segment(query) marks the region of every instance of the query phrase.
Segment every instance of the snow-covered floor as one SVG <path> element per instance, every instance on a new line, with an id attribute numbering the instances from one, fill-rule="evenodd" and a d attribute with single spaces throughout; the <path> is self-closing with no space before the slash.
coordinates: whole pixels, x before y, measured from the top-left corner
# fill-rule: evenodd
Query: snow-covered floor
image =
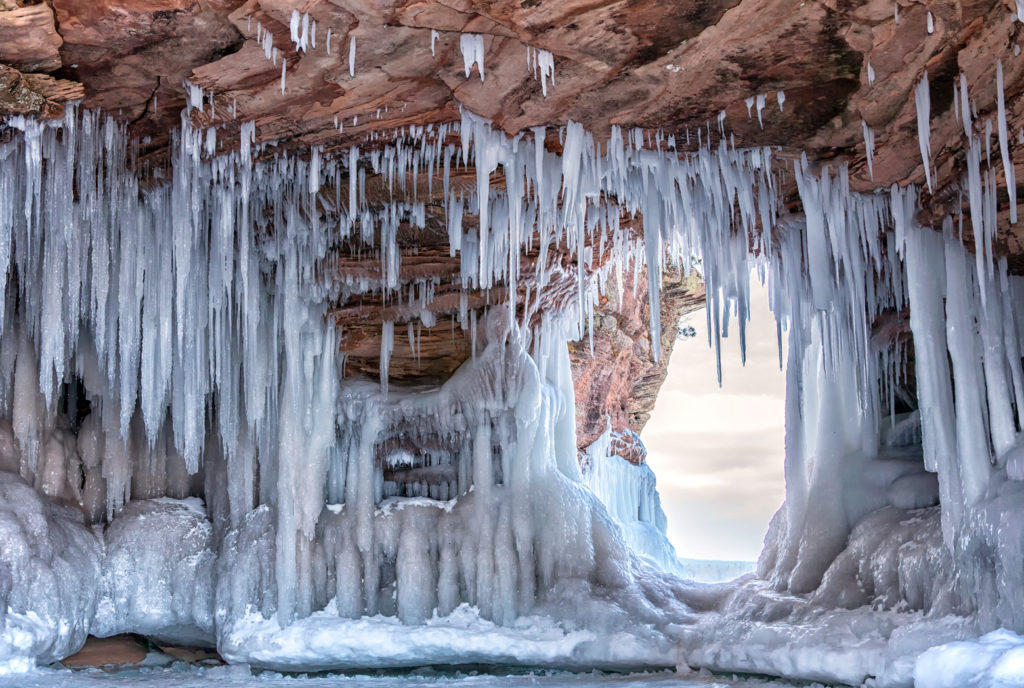
<path id="1" fill-rule="evenodd" d="M 465 672 L 446 674 L 425 670 L 406 674 L 383 676 L 317 675 L 284 675 L 272 672 L 252 673 L 247 666 L 223 666 L 207 668 L 188 667 L 179 664 L 168 668 L 142 669 L 108 673 L 98 669 L 83 671 L 41 670 L 28 674 L 4 677 L 3 688 L 94 688 L 122 686 L 154 688 L 235 688 L 254 686 L 261 688 L 332 688 L 336 686 L 347 688 L 563 688 L 790 688 L 793 684 L 743 677 L 681 676 L 673 672 L 645 674 L 577 674 L 561 672 L 521 673 L 508 675 Z"/>

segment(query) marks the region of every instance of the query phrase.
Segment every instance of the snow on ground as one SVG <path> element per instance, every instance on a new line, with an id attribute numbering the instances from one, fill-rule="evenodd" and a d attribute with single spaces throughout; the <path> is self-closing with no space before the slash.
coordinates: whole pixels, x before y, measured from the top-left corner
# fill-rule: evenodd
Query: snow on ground
<path id="1" fill-rule="evenodd" d="M 1004 629 L 987 634 L 976 640 L 953 642 L 930 649 L 919 657 L 914 674 L 915 688 L 1007 688 L 1024 686 L 1024 637 Z"/>
<path id="2" fill-rule="evenodd" d="M 4 688 L 114 688 L 120 686 L 144 688 L 209 688 L 215 681 L 218 688 L 238 688 L 256 686 L 265 688 L 444 688 L 617 688 L 792 688 L 792 684 L 751 678 L 702 676 L 698 675 L 684 676 L 672 672 L 629 674 L 534 672 L 505 675 L 479 674 L 473 672 L 443 673 L 425 669 L 406 674 L 368 676 L 317 675 L 284 675 L 272 672 L 253 673 L 247 666 L 191 667 L 179 663 L 167 668 L 150 668 L 109 673 L 98 669 L 86 671 L 42 670 L 10 678 Z"/>
<path id="3" fill-rule="evenodd" d="M 355 619 L 341 619 L 331 603 L 328 608 L 281 629 L 276 620 L 252 614 L 238 621 L 223 635 L 221 651 L 228 660 L 243 658 L 265 667 L 295 671 L 354 668 L 371 666 L 412 667 L 425 665 L 510 664 L 521 666 L 577 666 L 633 664 L 637 666 L 673 665 L 676 660 L 674 647 L 622 632 L 609 635 L 579 628 L 573 629 L 544 616 L 523 616 L 509 626 L 501 626 L 482 618 L 478 609 L 463 604 L 447 616 L 428 619 L 422 627 L 404 624 L 397 617 L 380 615 Z"/>

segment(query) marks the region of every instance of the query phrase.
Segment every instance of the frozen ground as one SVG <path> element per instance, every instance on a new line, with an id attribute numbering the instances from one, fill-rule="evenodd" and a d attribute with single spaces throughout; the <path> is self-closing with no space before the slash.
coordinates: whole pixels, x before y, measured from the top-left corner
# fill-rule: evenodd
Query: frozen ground
<path id="1" fill-rule="evenodd" d="M 724 561 L 697 559 L 680 558 L 679 562 L 683 569 L 684 578 L 698 582 L 713 583 L 726 582 L 755 571 L 757 562 L 737 561 Z"/>
<path id="2" fill-rule="evenodd" d="M 462 673 L 444 674 L 426 670 L 401 675 L 375 676 L 323 675 L 314 677 L 276 674 L 272 672 L 253 674 L 246 666 L 230 666 L 207 668 L 184 668 L 179 664 L 169 668 L 145 669 L 108 673 L 101 670 L 78 671 L 40 670 L 30 674 L 4 678 L 3 688 L 100 688 L 120 686 L 147 688 L 207 688 L 215 683 L 220 688 L 236 688 L 244 686 L 257 686 L 261 688 L 332 688 L 339 685 L 349 688 L 488 688 L 500 686 L 506 688 L 656 688 L 791 688 L 792 684 L 750 678 L 698 676 L 684 677 L 672 672 L 645 674 L 575 674 L 559 672 L 523 673 L 513 675 Z"/>

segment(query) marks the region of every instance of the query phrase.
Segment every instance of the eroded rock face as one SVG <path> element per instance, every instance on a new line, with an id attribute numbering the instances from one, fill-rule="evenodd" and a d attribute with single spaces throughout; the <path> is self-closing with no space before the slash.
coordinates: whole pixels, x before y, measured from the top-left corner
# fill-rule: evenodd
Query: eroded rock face
<path id="1" fill-rule="evenodd" d="M 64 111 L 63 103 L 82 98 L 84 93 L 80 83 L 59 79 L 46 74 L 34 73 L 23 73 L 12 67 L 0 64 L 0 110 L 8 114 L 17 115 L 33 115 L 46 117 L 57 116 Z"/>
<path id="2" fill-rule="evenodd" d="M 635 287 L 631 276 L 625 276 L 621 290 L 611 282 L 595 311 L 593 349 L 591 353 L 589 336 L 570 344 L 576 399 L 577 443 L 581 450 L 598 438 L 609 426 L 618 433 L 628 429 L 639 434 L 649 418 L 659 389 L 664 380 L 677 334 L 676 324 L 682 316 L 704 305 L 704 286 L 695 275 L 685 278 L 678 269 L 668 268 L 663 275 L 661 294 L 661 356 L 654 360 L 651 343 L 649 298 L 645 273 L 641 271 Z M 645 454 L 641 447 L 613 446 L 613 450 L 634 463 L 642 462 Z"/>
<path id="3" fill-rule="evenodd" d="M 954 80 L 963 72 L 982 127 L 994 111 L 996 61 L 1003 60 L 1012 133 L 1024 126 L 1024 103 L 1019 102 L 1024 67 L 1016 54 L 1022 39 L 1013 1 L 947 2 L 935 7 L 885 0 L 860 3 L 721 0 L 705 3 L 455 0 L 317 0 L 299 5 L 287 0 L 163 0 L 159 2 L 56 0 L 0 12 L 0 37 L 17 35 L 17 40 L 0 40 L 0 62 L 31 71 L 59 71 L 85 85 L 87 106 L 100 107 L 133 121 L 133 131 L 161 146 L 184 104 L 184 78 L 214 94 L 214 107 L 197 116 L 206 123 L 256 119 L 260 139 L 282 139 L 294 145 L 343 145 L 362 140 L 369 131 L 455 119 L 460 104 L 510 132 L 576 119 L 600 134 L 613 124 L 662 129 L 680 142 L 720 138 L 717 117 L 724 111 L 724 129 L 737 146 L 779 145 L 791 153 L 849 160 L 855 189 L 924 180 L 917 144 L 913 87 L 927 68 L 931 82 L 933 155 L 937 174 L 936 199 L 959 178 L 958 125 L 952 106 Z M 483 34 L 487 79 L 464 72 L 459 43 L 461 33 Z M 556 82 L 546 95 L 526 64 L 530 46 L 553 52 Z M 316 23 L 316 46 L 299 52 L 289 36 L 292 9 L 307 13 Z M 861 120 L 875 131 L 874 180 L 867 171 Z M 268 61 L 256 37 L 268 30 L 278 59 Z M 352 76 L 348 62 L 350 40 L 357 42 Z M 335 117 L 346 125 L 343 133 L 334 126 Z M 929 10 L 933 16 L 933 33 L 927 31 Z M 281 92 L 282 60 L 286 79 Z"/>
<path id="4" fill-rule="evenodd" d="M 0 61 L 20 70 L 29 71 L 51 71 L 61 66 L 59 49 L 63 41 L 54 24 L 52 11 L 48 5 L 42 4 L 19 6 L 7 0 L 0 4 L 0 12 L 4 12 L 0 21 Z"/>

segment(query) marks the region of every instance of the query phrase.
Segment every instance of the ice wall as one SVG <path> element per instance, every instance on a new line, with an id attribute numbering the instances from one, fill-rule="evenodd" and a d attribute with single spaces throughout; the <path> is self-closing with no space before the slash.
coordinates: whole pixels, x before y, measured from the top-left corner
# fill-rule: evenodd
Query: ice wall
<path id="1" fill-rule="evenodd" d="M 134 633 L 154 637 L 165 642 L 183 645 L 213 645 L 214 622 L 213 575 L 216 556 L 212 528 L 201 500 L 194 497 L 180 500 L 164 498 L 131 502 L 111 523 L 104 533 L 105 548 L 98 606 L 89 628 L 90 634 L 102 637 L 125 633 Z"/>
<path id="2" fill-rule="evenodd" d="M 186 112 L 169 161 L 141 184 L 122 128 L 100 115 L 70 111 L 51 125 L 15 117 L 0 148 L 0 306 L 0 414 L 10 418 L 12 449 L 0 457 L 40 494 L 83 507 L 95 522 L 111 521 L 110 561 L 133 547 L 129 520 L 139 509 L 156 508 L 172 529 L 193 517 L 132 502 L 202 495 L 206 506 L 186 566 L 154 609 L 95 615 L 96 628 L 214 637 L 227 656 L 269 666 L 348 667 L 360 654 L 351 647 L 310 659 L 295 630 L 328 626 L 330 638 L 365 617 L 415 627 L 471 607 L 481 621 L 506 628 L 538 611 L 576 628 L 597 629 L 584 656 L 597 657 L 615 632 L 657 635 L 607 660 L 625 666 L 654 646 L 657 663 L 669 663 L 670 631 L 698 598 L 630 556 L 613 521 L 580 483 L 566 340 L 585 335 L 603 285 L 647 263 L 656 356 L 658 295 L 664 261 L 700 268 L 706 283 L 711 344 L 733 329 L 743 344 L 751 267 L 769 279 L 780 335 L 787 333 L 787 501 L 772 525 L 759 571 L 780 592 L 850 598 L 852 587 L 829 580 L 859 523 L 881 509 L 939 508 L 942 536 L 960 593 L 947 609 L 1019 628 L 1021 610 L 1018 429 L 1021 389 L 1020 283 L 994 255 L 996 180 L 968 123 L 968 217 L 947 219 L 941 233 L 916 226 L 917 195 L 912 187 L 861 196 L 850 192 L 846 168 L 774 161 L 770 149 L 737 150 L 725 140 L 683 155 L 661 133 L 619 130 L 600 144 L 575 122 L 561 130 L 562 154 L 546 151 L 543 128 L 511 139 L 467 112 L 457 125 L 409 127 L 340 155 L 279 153 L 255 143 L 253 123 L 239 123 L 240 150 L 214 157 L 217 132 L 192 130 Z M 403 275 L 399 228 L 426 226 L 419 174 L 443 186 L 450 252 L 461 257 L 459 326 L 471 331 L 476 355 L 443 386 L 413 391 L 389 383 L 386 370 L 396 333 L 432 324 L 435 279 Z M 370 294 L 394 305 L 382 325 L 382 380 L 344 380 L 345 332 L 331 323 L 330 307 Z M 872 338 L 875 322 L 910 307 L 922 449 L 890 440 L 909 343 Z M 511 288 L 502 307 L 478 311 L 467 307 L 467 292 L 519 284 L 524 252 L 538 255 L 526 296 Z M 353 251 L 380 266 L 371 276 L 341 278 L 329 268 L 338 250 Z M 788 214 L 778 198 L 780 174 L 796 179 L 803 215 Z M 208 580 L 212 605 L 183 601 L 180 585 Z M 476 172 L 473 188 L 450 184 L 451 170 L 467 164 Z M 956 220 L 974 229 L 974 259 L 953 230 Z M 175 556 L 156 550 L 143 559 L 155 570 L 172 564 Z M 91 592 L 83 590 L 76 622 L 88 628 Z M 128 600 L 135 593 L 108 579 L 104 594 Z M 367 202 L 367 176 L 379 178 L 382 190 Z M 256 649 L 287 646 L 275 659 Z M 52 657 L 30 649 L 18 657 Z"/>
<path id="3" fill-rule="evenodd" d="M 684 571 L 673 546 L 667 536 L 667 520 L 656 485 L 656 475 L 645 462 L 635 465 L 612 452 L 616 434 L 610 427 L 589 446 L 581 460 L 583 482 L 603 503 L 611 516 L 621 528 L 625 542 L 636 552 L 650 559 L 663 570 L 682 576 Z M 643 447 L 638 437 L 634 436 L 630 441 Z"/>
<path id="4" fill-rule="evenodd" d="M 58 124 L 13 119 L 0 161 L 5 200 L 0 217 L 5 275 L 0 402 L 11 419 L 12 446 L 3 464 L 44 495 L 81 506 L 96 523 L 108 522 L 102 580 L 60 611 L 97 605 L 74 616 L 79 633 L 51 653 L 29 647 L 11 649 L 10 658 L 46 661 L 72 651 L 84 633 L 138 632 L 179 642 L 217 642 L 226 656 L 269 666 L 304 666 L 304 649 L 261 655 L 260 637 L 280 650 L 279 635 L 329 611 L 334 637 L 356 619 L 381 617 L 414 626 L 468 607 L 481 622 L 506 626 L 541 610 L 559 623 L 538 653 L 550 663 L 674 664 L 674 641 L 656 628 L 687 613 L 670 584 L 640 585 L 661 578 L 621 546 L 619 531 L 580 483 L 566 337 L 577 336 L 597 293 L 584 262 L 592 260 L 595 241 L 610 257 L 596 279 L 636 264 L 635 248 L 613 202 L 586 194 L 595 163 L 593 141 L 578 127 L 570 135 L 574 158 L 566 165 L 540 145 L 512 142 L 468 114 L 461 126 L 462 150 L 445 142 L 452 128 L 396 132 L 396 144 L 334 158 L 271 155 L 256 164 L 252 125 L 240 125 L 241 150 L 210 158 L 216 134 L 182 127 L 167 166 L 140 185 L 122 128 L 96 114 L 71 112 Z M 396 320 L 430 325 L 431 281 L 409 284 L 400 279 L 399 224 L 423 225 L 425 213 L 407 176 L 444 169 L 473 161 L 480 179 L 475 194 L 450 192 L 449 238 L 464 267 L 457 281 L 471 290 L 515 280 L 521 250 L 537 244 L 545 249 L 530 301 L 490 310 L 477 334 L 477 354 L 445 386 L 427 391 L 343 378 L 344 332 L 331 325 L 327 306 L 355 295 L 381 293 L 397 300 Z M 379 278 L 339 281 L 328 268 L 331 252 L 354 243 L 380 260 Z M 563 311 L 537 312 L 545 286 L 568 273 L 577 277 Z M 385 178 L 392 201 L 372 206 L 366 201 L 365 169 Z M 312 664 L 324 668 L 346 666 L 367 649 L 345 655 L 341 646 Z M 506 167 L 511 196 L 488 190 L 488 173 L 499 165 Z M 462 207 L 480 213 L 481 230 L 462 230 Z M 564 208 L 557 187 L 539 182 L 563 177 L 572 203 Z M 568 245 L 577 265 L 547 258 L 559 245 Z M 382 370 L 396 328 L 385 325 Z M 192 495 L 204 497 L 203 513 L 179 501 Z M 477 313 L 462 308 L 461 326 L 473 329 Z M 610 650 L 611 639 L 625 633 L 637 640 Z M 621 164 L 640 150 L 617 154 Z M 478 651 L 461 661 L 486 660 Z"/>

